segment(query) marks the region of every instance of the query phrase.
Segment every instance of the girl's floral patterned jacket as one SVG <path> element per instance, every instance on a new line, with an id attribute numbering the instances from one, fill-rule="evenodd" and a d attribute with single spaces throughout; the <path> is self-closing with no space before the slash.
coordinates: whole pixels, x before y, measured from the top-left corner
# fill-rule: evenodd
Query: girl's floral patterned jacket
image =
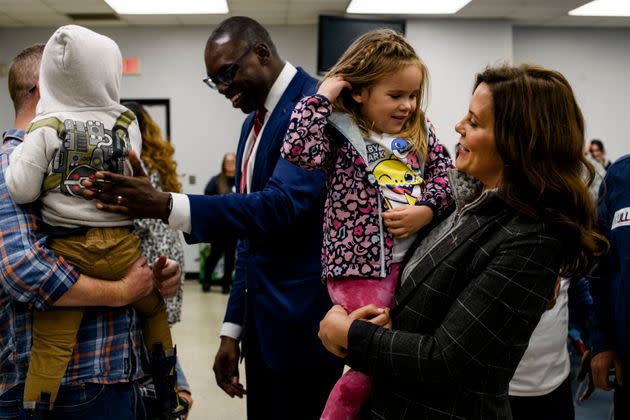
<path id="1" fill-rule="evenodd" d="M 365 142 L 359 129 L 348 114 L 332 113 L 332 103 L 322 95 L 304 97 L 294 108 L 281 152 L 283 158 L 305 169 L 325 169 L 327 192 L 324 213 L 324 240 L 322 252 L 323 277 L 385 278 L 392 260 L 393 237 L 384 226 L 381 215 L 385 208 L 379 187 L 367 164 Z M 426 205 L 434 211 L 436 220 L 449 209 L 453 201 L 446 170 L 452 166 L 436 136 L 432 126 L 427 119 L 428 135 L 428 152 L 423 171 L 424 184 L 423 193 L 415 205 Z"/>

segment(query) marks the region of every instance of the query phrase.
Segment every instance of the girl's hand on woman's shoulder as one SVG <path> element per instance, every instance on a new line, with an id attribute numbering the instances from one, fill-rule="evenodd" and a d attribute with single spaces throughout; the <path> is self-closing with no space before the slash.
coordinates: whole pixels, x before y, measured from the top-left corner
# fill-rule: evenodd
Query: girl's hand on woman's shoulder
<path id="1" fill-rule="evenodd" d="M 318 89 L 317 94 L 324 96 L 330 101 L 333 102 L 338 97 L 342 90 L 346 88 L 351 89 L 352 87 L 350 83 L 344 80 L 342 76 L 333 76 L 325 79 L 321 84 Z"/>

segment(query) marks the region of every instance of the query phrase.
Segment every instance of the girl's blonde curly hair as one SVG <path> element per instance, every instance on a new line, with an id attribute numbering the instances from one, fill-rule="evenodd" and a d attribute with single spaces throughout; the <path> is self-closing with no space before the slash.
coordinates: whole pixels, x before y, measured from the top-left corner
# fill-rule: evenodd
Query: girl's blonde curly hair
<path id="1" fill-rule="evenodd" d="M 418 66 L 421 71 L 422 78 L 418 87 L 419 91 L 417 98 L 416 108 L 405 123 L 399 135 L 410 140 L 415 150 L 421 157 L 425 157 L 427 152 L 427 145 L 424 106 L 428 92 L 428 71 L 426 66 L 416 53 L 414 49 L 402 35 L 390 29 L 378 29 L 366 33 L 355 40 L 325 77 L 340 76 L 352 85 L 352 91 L 343 90 L 333 103 L 333 110 L 350 114 L 363 133 L 367 134 L 372 126 L 372 122 L 365 119 L 361 112 L 360 104 L 353 99 L 351 93 L 365 89 L 369 89 L 386 77 L 407 66 L 412 65 Z"/>

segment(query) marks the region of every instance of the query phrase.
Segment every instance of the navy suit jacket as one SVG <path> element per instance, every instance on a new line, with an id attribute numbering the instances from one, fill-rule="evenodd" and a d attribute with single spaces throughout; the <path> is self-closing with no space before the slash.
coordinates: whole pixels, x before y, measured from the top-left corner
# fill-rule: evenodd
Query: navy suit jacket
<path id="1" fill-rule="evenodd" d="M 186 240 L 190 243 L 203 242 L 226 236 L 238 236 L 239 240 L 235 277 L 224 321 L 245 325 L 244 353 L 261 350 L 264 361 L 273 370 L 300 367 L 316 368 L 326 366 L 338 366 L 339 362 L 326 352 L 317 336 L 319 322 L 332 305 L 321 278 L 321 260 L 323 205 L 325 196 L 324 174 L 320 171 L 306 171 L 280 158 L 280 150 L 293 108 L 302 97 L 315 92 L 318 81 L 299 68 L 268 120 L 257 150 L 249 194 L 234 194 L 219 196 L 206 196 L 190 195 L 192 229 Z M 253 124 L 254 113 L 250 113 L 244 122 L 237 151 L 236 188 L 238 192 L 245 144 Z M 260 345 L 248 346 L 248 338 L 251 327 L 255 330 Z"/>

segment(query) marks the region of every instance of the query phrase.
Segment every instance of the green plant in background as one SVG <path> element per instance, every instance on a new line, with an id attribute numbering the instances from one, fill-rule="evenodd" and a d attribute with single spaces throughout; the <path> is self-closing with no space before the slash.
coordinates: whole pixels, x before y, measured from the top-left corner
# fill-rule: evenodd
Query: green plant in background
<path id="1" fill-rule="evenodd" d="M 205 245 L 200 248 L 199 261 L 199 280 L 203 282 L 206 278 L 205 265 L 206 260 L 209 255 L 211 250 L 210 245 Z M 223 257 L 218 261 L 214 271 L 210 275 L 210 281 L 219 280 L 223 277 L 223 272 L 224 262 Z"/>

